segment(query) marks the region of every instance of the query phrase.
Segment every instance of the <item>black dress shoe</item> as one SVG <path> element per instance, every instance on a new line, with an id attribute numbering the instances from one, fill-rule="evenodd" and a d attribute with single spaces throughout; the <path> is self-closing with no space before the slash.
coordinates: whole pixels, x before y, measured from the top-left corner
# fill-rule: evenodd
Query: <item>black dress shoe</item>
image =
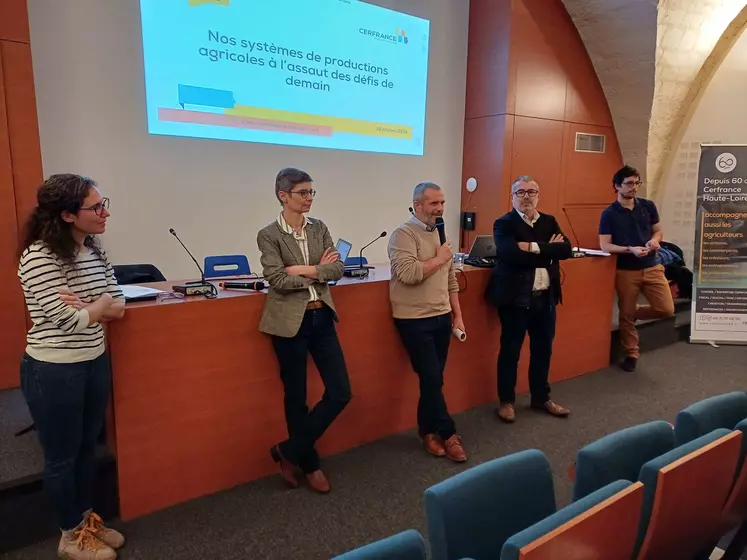
<path id="1" fill-rule="evenodd" d="M 621 362 L 620 366 L 624 371 L 629 372 L 634 372 L 636 369 L 638 359 L 633 357 L 627 357 Z"/>

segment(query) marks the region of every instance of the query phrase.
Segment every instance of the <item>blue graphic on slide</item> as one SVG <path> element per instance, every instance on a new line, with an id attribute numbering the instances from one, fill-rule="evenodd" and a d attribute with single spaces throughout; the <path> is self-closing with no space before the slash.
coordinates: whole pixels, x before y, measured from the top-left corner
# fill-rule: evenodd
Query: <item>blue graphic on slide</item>
<path id="1" fill-rule="evenodd" d="M 355 0 L 141 0 L 148 131 L 153 134 L 412 155 L 423 155 L 424 146 L 429 37 L 429 21 Z"/>
<path id="2" fill-rule="evenodd" d="M 233 93 L 229 91 L 180 84 L 178 87 L 178 103 L 183 109 L 185 104 L 199 105 L 212 107 L 233 108 L 235 104 Z"/>

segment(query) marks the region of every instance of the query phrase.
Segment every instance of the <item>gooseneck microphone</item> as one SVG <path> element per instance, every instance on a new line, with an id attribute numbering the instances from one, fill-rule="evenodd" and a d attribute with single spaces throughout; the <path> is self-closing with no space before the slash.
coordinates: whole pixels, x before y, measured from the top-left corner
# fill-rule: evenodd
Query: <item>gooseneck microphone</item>
<path id="1" fill-rule="evenodd" d="M 186 282 L 181 285 L 175 285 L 171 288 L 176 292 L 182 293 L 187 296 L 198 295 L 203 295 L 209 298 L 213 298 L 217 297 L 217 291 L 214 285 L 205 281 L 204 271 L 193 255 L 181 240 L 173 228 L 169 228 L 169 233 L 174 236 L 194 262 L 200 272 L 200 280 L 196 281 Z"/>
<path id="2" fill-rule="evenodd" d="M 442 217 L 437 217 L 435 220 L 435 227 L 438 231 L 440 242 L 442 246 L 446 243 L 445 226 L 444 221 Z"/>
<path id="3" fill-rule="evenodd" d="M 188 282 L 188 284 L 193 284 L 197 283 L 201 284 L 205 284 L 204 272 L 202 268 L 198 262 L 193 255 L 181 240 L 173 228 L 169 228 L 169 233 L 174 236 L 187 253 L 191 258 L 197 267 L 200 272 L 200 281 L 196 282 Z"/>
<path id="4" fill-rule="evenodd" d="M 371 245 L 380 239 L 387 236 L 387 232 L 386 231 L 382 231 L 377 237 L 367 244 L 363 246 L 360 250 L 359 255 L 359 268 L 363 269 L 363 251 Z"/>
<path id="5" fill-rule="evenodd" d="M 358 268 L 350 270 L 346 270 L 344 274 L 347 276 L 355 277 L 361 279 L 366 278 L 369 274 L 369 268 L 365 267 L 363 263 L 363 251 L 368 247 L 380 239 L 387 236 L 387 231 L 382 231 L 377 237 L 367 244 L 362 247 L 359 252 L 359 263 Z"/>
<path id="6" fill-rule="evenodd" d="M 562 210 L 567 220 L 574 238 L 576 245 L 576 249 L 572 251 L 573 258 L 576 258 L 585 256 L 585 253 L 581 249 L 578 237 L 576 233 L 569 215 L 565 207 L 563 207 Z"/>

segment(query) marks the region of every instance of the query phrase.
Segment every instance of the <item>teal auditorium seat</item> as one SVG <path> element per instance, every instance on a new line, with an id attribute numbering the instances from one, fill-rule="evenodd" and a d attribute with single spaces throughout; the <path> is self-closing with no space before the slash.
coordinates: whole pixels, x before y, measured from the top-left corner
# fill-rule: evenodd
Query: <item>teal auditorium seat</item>
<path id="1" fill-rule="evenodd" d="M 632 482 L 624 480 L 618 480 L 595 491 L 509 538 L 503 546 L 499 560 L 519 560 L 520 549 L 526 546 L 601 503 L 630 486 Z"/>
<path id="2" fill-rule="evenodd" d="M 678 413 L 675 423 L 675 439 L 677 445 L 681 445 L 719 428 L 733 429 L 738 423 L 747 418 L 747 393 L 738 391 L 708 398 L 692 404 Z"/>
<path id="3" fill-rule="evenodd" d="M 657 485 L 659 478 L 659 471 L 665 467 L 721 438 L 730 434 L 733 430 L 723 429 L 718 429 L 695 439 L 647 462 L 641 469 L 639 479 L 644 485 L 644 495 L 638 537 L 635 550 L 638 554 L 646 536 L 651 520 L 657 493 Z M 689 502 L 689 496 L 686 492 L 677 499 L 681 502 L 681 510 L 686 513 L 691 512 L 695 518 L 700 514 L 697 507 L 693 507 Z M 697 533 L 701 528 L 685 521 L 678 529 L 680 532 Z M 691 481 L 692 485 L 710 485 L 715 481 L 705 478 Z M 724 494 L 719 507 L 723 507 L 728 493 L 728 489 Z"/>
<path id="4" fill-rule="evenodd" d="M 503 545 L 512 536 L 542 520 L 556 511 L 552 474 L 548 460 L 543 453 L 537 450 L 528 450 L 487 462 L 456 475 L 426 490 L 424 498 L 432 560 L 456 560 L 466 558 L 475 558 L 480 560 L 499 559 Z"/>
<path id="5" fill-rule="evenodd" d="M 400 533 L 353 550 L 337 557 L 332 560 L 426 560 L 426 552 L 424 540 L 418 531 L 414 530 L 408 530 Z"/>
<path id="6" fill-rule="evenodd" d="M 617 480 L 637 481 L 643 464 L 675 448 L 674 434 L 670 424 L 664 421 L 655 421 L 624 429 L 607 435 L 579 450 L 576 461 L 573 495 L 574 502 Z"/>

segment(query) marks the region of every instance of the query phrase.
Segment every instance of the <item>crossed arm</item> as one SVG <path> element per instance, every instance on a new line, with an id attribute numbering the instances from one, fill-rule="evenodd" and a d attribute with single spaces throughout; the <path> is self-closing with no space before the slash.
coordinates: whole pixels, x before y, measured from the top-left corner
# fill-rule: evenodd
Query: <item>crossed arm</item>
<path id="1" fill-rule="evenodd" d="M 556 221 L 553 234 L 549 242 L 518 242 L 510 220 L 499 219 L 495 221 L 493 233 L 497 251 L 501 258 L 516 266 L 527 268 L 547 268 L 552 260 L 563 260 L 572 257 L 572 248 L 570 243 L 565 237 Z"/>

